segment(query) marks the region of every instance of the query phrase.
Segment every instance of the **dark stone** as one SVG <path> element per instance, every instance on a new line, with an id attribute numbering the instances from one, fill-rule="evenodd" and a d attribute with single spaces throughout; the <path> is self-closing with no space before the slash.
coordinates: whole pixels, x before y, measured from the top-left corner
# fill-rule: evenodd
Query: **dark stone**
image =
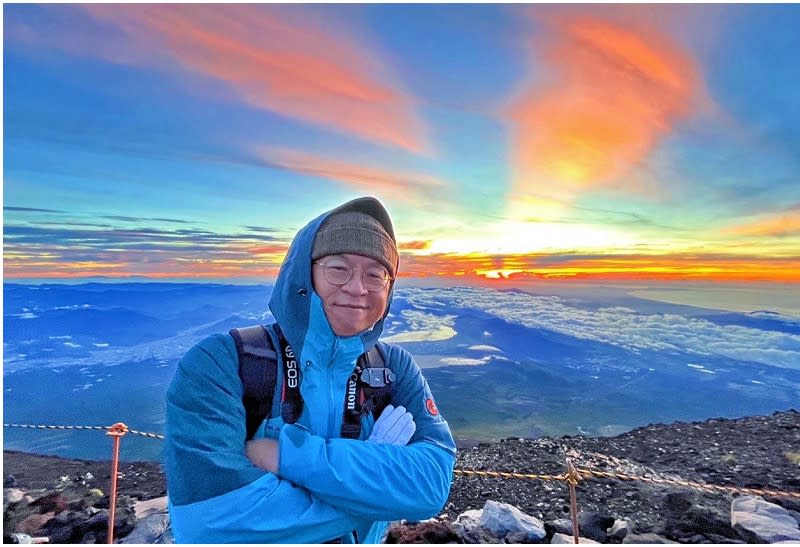
<path id="1" fill-rule="evenodd" d="M 408 543 L 417 544 L 432 543 L 436 544 L 447 543 L 460 543 L 460 539 L 453 528 L 451 524 L 445 521 L 430 521 L 411 526 L 402 526 L 392 529 L 387 537 L 387 543 Z"/>
<path id="2" fill-rule="evenodd" d="M 693 505 L 694 497 L 692 493 L 684 491 L 668 493 L 663 500 L 663 514 L 666 519 L 672 517 L 677 518 L 681 516 Z"/>
<path id="3" fill-rule="evenodd" d="M 535 541 L 531 539 L 528 533 L 524 532 L 515 532 L 507 535 L 504 539 L 505 543 L 514 544 L 524 544 L 541 543 L 537 540 Z"/>
<path id="4" fill-rule="evenodd" d="M 602 543 L 607 543 L 608 538 L 607 533 L 607 529 L 613 526 L 616 519 L 610 515 L 597 512 L 584 512 L 578 514 L 578 524 L 580 536 Z M 570 534 L 572 534 L 571 525 L 570 527 Z"/>
<path id="5" fill-rule="evenodd" d="M 40 513 L 45 513 L 52 512 L 58 514 L 67 509 L 68 504 L 61 492 L 55 491 L 57 492 L 52 492 L 32 502 L 31 505 L 38 508 Z"/>
<path id="6" fill-rule="evenodd" d="M 503 540 L 499 539 L 488 533 L 485 529 L 479 527 L 477 528 L 463 532 L 460 536 L 460 543 L 471 544 L 492 544 L 503 543 Z"/>
<path id="7" fill-rule="evenodd" d="M 135 527 L 137 521 L 133 507 L 131 506 L 120 510 L 119 508 L 115 517 L 115 539 L 123 538 L 132 532 Z"/>
<path id="8" fill-rule="evenodd" d="M 685 513 L 682 518 L 682 523 L 684 528 L 697 530 L 708 536 L 708 533 L 728 538 L 738 539 L 739 535 L 730 525 L 730 517 L 723 517 L 715 513 L 709 508 L 702 506 L 694 506 Z"/>
<path id="9" fill-rule="evenodd" d="M 707 532 L 703 534 L 709 539 L 711 543 L 718 544 L 745 544 L 746 542 L 739 538 L 732 538 L 712 533 Z"/>
<path id="10" fill-rule="evenodd" d="M 4 479 L 3 487 L 6 488 L 12 488 L 16 486 L 17 482 L 14 476 L 15 475 L 8 474 Z"/>
<path id="11" fill-rule="evenodd" d="M 86 530 L 103 530 L 107 529 L 108 523 L 109 511 L 104 509 L 89 517 L 83 524 Z M 117 520 L 115 517 L 115 522 Z"/>
<path id="12" fill-rule="evenodd" d="M 548 521 L 544 523 L 546 537 L 548 541 L 557 533 L 573 536 L 573 527 L 571 519 L 558 519 L 553 521 Z"/>
<path id="13" fill-rule="evenodd" d="M 698 498 L 695 494 L 688 492 L 673 492 L 665 496 L 662 506 L 663 514 L 663 534 L 682 543 L 698 543 L 698 535 L 703 535 L 703 542 L 708 542 L 709 534 L 730 539 L 739 539 L 739 536 L 730 524 L 729 509 L 722 509 L 711 505 L 694 503 Z"/>
<path id="14" fill-rule="evenodd" d="M 79 499 L 69 503 L 68 508 L 69 510 L 78 511 L 82 511 L 86 509 L 90 506 L 88 499 Z"/>
<path id="15" fill-rule="evenodd" d="M 72 523 L 68 522 L 63 524 L 56 522 L 60 519 L 56 518 L 52 519 L 46 524 L 47 534 L 50 539 L 50 543 L 75 543 L 78 539 L 78 534 L 75 525 L 78 523 Z"/>

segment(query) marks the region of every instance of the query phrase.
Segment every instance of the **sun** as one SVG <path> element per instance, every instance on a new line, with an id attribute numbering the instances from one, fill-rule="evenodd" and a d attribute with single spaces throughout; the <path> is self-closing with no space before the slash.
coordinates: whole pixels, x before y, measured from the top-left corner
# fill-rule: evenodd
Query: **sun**
<path id="1" fill-rule="evenodd" d="M 509 279 L 512 274 L 522 272 L 525 270 L 517 269 L 496 269 L 494 270 L 476 270 L 475 274 L 482 275 L 488 279 L 493 279 L 500 280 Z"/>

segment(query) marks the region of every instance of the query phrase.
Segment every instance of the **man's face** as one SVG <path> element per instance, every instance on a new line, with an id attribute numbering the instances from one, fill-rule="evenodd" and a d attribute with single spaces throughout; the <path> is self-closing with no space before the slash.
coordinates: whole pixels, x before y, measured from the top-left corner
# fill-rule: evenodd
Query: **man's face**
<path id="1" fill-rule="evenodd" d="M 359 334 L 371 328 L 383 315 L 386 310 L 390 281 L 386 281 L 382 289 L 374 291 L 366 289 L 373 283 L 377 283 L 377 276 L 386 275 L 386 269 L 376 260 L 355 254 L 328 255 L 313 263 L 312 276 L 315 290 L 321 299 L 329 324 L 336 335 L 345 337 Z M 336 284 L 329 281 L 330 278 L 337 282 L 342 278 L 346 278 L 348 270 L 353 273 L 344 284 Z M 326 278 L 326 267 L 328 271 Z"/>

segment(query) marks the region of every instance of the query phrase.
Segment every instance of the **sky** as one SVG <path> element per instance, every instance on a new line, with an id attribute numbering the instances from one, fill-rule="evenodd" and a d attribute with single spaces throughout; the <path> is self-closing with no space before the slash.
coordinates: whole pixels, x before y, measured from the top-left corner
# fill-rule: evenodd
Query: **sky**
<path id="1" fill-rule="evenodd" d="M 379 197 L 393 217 L 401 256 L 400 276 L 443 283 L 462 282 L 513 286 L 554 281 L 657 281 L 794 284 L 800 282 L 800 40 L 800 5 L 557 5 L 301 5 L 3 4 L 3 281 L 104 279 L 265 280 L 275 276 L 294 232 L 324 211 L 363 194 Z"/>

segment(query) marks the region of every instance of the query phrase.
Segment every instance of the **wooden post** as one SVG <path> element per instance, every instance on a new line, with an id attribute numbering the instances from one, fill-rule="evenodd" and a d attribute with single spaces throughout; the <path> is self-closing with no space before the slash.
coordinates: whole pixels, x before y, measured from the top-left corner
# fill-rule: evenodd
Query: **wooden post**
<path id="1" fill-rule="evenodd" d="M 569 458 L 566 458 L 566 462 L 568 470 L 567 476 L 570 498 L 570 511 L 572 520 L 574 544 L 580 544 L 577 504 L 576 497 L 576 485 L 580 479 L 580 475 Z"/>

